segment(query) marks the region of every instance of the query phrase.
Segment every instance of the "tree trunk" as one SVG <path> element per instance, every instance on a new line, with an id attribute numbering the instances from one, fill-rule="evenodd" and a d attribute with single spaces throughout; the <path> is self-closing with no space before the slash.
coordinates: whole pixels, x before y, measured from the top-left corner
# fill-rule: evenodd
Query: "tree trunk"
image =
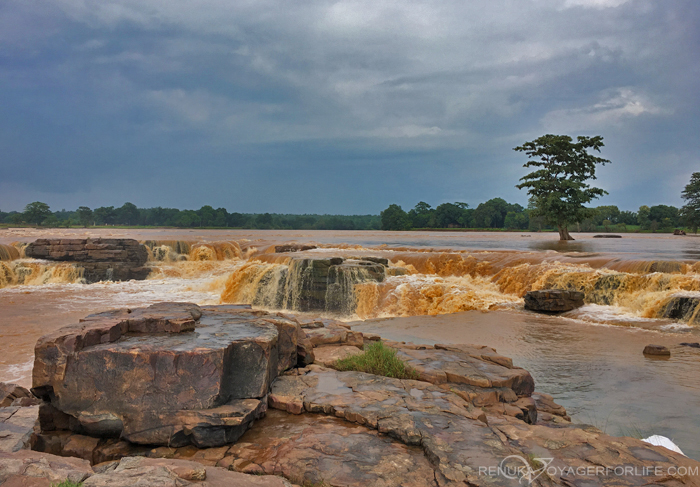
<path id="1" fill-rule="evenodd" d="M 560 241 L 575 240 L 570 235 L 568 231 L 568 229 L 566 225 L 559 225 L 558 228 L 560 239 Z"/>

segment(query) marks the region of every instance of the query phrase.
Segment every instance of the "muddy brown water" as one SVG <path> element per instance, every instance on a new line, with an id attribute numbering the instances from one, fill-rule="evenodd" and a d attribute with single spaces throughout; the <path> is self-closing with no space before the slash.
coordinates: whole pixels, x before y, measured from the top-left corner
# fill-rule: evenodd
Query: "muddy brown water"
<path id="1" fill-rule="evenodd" d="M 0 243 L 6 245 L 48 237 L 127 237 L 142 240 L 201 242 L 234 242 L 245 251 L 242 259 L 149 263 L 155 269 L 150 279 L 138 282 L 84 284 L 63 281 L 41 267 L 30 285 L 8 285 L 0 290 L 0 380 L 30 385 L 34 343 L 40 336 L 95 312 L 120 307 L 137 307 L 165 300 L 217 304 L 234 275 L 252 263 L 245 258 L 253 256 L 266 265 L 281 265 L 261 254 L 271 245 L 284 241 L 315 242 L 332 248 L 313 250 L 310 255 L 324 256 L 333 253 L 382 255 L 411 269 L 411 275 L 389 279 L 381 285 L 364 285 L 358 291 L 361 316 L 343 317 L 362 331 L 376 332 L 389 339 L 429 343 L 472 343 L 492 346 L 534 374 L 538 390 L 551 394 L 568 409 L 574 421 L 592 424 L 612 434 L 639 436 L 658 434 L 670 437 L 690 456 L 700 460 L 700 350 L 679 346 L 680 342 L 700 342 L 698 329 L 683 323 L 654 316 L 665 299 L 677 292 L 700 294 L 697 259 L 700 254 L 700 238 L 625 234 L 622 239 L 593 239 L 591 235 L 574 235 L 577 241 L 559 245 L 554 234 L 535 234 L 525 237 L 512 233 L 276 231 L 240 230 L 58 230 L 0 229 Z M 611 293 L 614 305 L 591 303 L 560 318 L 523 312 L 520 295 L 526 290 L 550 283 L 593 286 L 601 276 L 625 275 L 624 290 Z M 640 351 L 650 342 L 670 346 L 673 355 L 667 360 L 645 358 Z M 197 255 L 199 259 L 216 258 L 214 253 Z"/>

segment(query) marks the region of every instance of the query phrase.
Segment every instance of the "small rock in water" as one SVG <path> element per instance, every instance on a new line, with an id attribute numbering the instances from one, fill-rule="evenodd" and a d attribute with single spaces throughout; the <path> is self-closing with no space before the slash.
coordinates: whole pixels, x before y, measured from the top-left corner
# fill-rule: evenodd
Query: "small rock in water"
<path id="1" fill-rule="evenodd" d="M 672 355 L 670 351 L 667 347 L 660 345 L 648 345 L 644 348 L 643 353 L 645 355 L 668 356 Z"/>
<path id="2" fill-rule="evenodd" d="M 685 346 L 695 348 L 700 348 L 700 343 L 696 342 L 691 343 L 685 342 L 679 344 L 682 346 Z"/>

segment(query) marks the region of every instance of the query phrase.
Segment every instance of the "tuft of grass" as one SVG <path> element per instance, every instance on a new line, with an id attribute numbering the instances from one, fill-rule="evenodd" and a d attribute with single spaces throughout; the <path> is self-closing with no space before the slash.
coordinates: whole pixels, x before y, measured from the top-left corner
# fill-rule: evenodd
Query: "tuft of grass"
<path id="1" fill-rule="evenodd" d="M 418 379 L 419 375 L 413 368 L 407 365 L 396 356 L 396 350 L 386 346 L 380 341 L 365 345 L 363 353 L 336 361 L 332 366 L 339 371 L 356 371 L 400 379 Z"/>
<path id="2" fill-rule="evenodd" d="M 80 487 L 84 486 L 82 482 L 77 483 L 70 480 L 64 480 L 64 481 L 58 484 L 52 484 L 52 487 Z"/>

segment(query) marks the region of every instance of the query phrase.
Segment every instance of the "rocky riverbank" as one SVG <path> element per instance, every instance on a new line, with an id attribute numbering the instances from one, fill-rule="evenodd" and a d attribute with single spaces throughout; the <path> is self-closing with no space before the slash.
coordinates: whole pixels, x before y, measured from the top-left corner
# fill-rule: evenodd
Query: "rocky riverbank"
<path id="1" fill-rule="evenodd" d="M 700 485 L 699 462 L 633 438 L 610 437 L 592 426 L 572 424 L 563 408 L 546 395 L 537 393 L 533 376 L 491 348 L 477 345 L 429 346 L 384 341 L 416 374 L 417 379 L 398 379 L 351 371 L 341 372 L 332 368 L 335 358 L 359 354 L 363 345 L 380 339 L 333 320 L 307 320 L 287 314 L 256 311 L 247 306 L 200 306 L 184 303 L 163 303 L 146 308 L 117 310 L 95 315 L 40 339 L 37 344 L 33 383 L 34 405 L 28 405 L 29 393 L 5 387 L 11 406 L 0 409 L 0 437 L 16 439 L 0 444 L 0 485 L 47 485 L 68 478 L 92 485 L 264 485 L 397 486 L 520 485 L 521 477 L 540 485 L 641 485 L 661 482 L 665 485 Z"/>

